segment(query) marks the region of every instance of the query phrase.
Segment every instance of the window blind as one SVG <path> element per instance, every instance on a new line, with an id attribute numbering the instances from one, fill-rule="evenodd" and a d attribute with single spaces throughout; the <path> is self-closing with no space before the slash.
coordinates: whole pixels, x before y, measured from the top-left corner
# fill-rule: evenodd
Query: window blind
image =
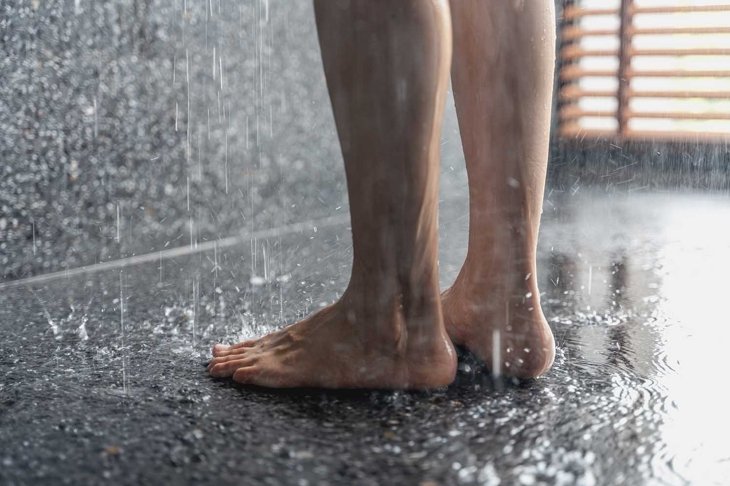
<path id="1" fill-rule="evenodd" d="M 565 2 L 560 33 L 557 124 L 559 136 L 564 139 L 591 137 L 623 139 L 665 139 L 698 138 L 713 140 L 730 140 L 730 0 L 709 4 L 691 0 L 570 0 Z"/>

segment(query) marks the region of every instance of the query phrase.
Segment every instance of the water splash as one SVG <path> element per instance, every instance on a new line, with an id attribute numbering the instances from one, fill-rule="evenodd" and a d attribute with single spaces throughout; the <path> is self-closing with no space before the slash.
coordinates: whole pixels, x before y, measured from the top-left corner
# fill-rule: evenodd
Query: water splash
<path id="1" fill-rule="evenodd" d="M 97 98 L 95 95 L 93 99 L 94 121 L 94 139 L 98 138 L 98 113 Z"/>
<path id="2" fill-rule="evenodd" d="M 79 339 L 83 341 L 87 341 L 89 338 L 86 327 L 86 325 L 88 321 L 88 317 L 89 316 L 86 315 L 82 316 L 81 322 L 78 328 L 77 327 L 77 332 Z"/>
<path id="3" fill-rule="evenodd" d="M 198 313 L 199 291 L 199 278 L 196 276 L 192 283 L 193 302 L 192 317 L 192 348 L 194 352 L 196 345 L 196 328 L 198 317 Z"/>
<path id="4" fill-rule="evenodd" d="M 492 376 L 497 379 L 501 374 L 501 334 L 499 329 L 494 329 L 492 332 Z"/>
<path id="5" fill-rule="evenodd" d="M 120 242 L 120 238 L 121 232 L 120 233 L 121 223 L 121 208 L 119 203 L 117 203 L 116 208 L 116 236 L 115 240 L 118 244 Z"/>
<path id="6" fill-rule="evenodd" d="M 119 277 L 119 288 L 120 296 L 119 300 L 120 310 L 121 343 L 122 355 L 122 378 L 123 390 L 125 397 L 127 394 L 127 379 L 126 360 L 127 362 L 126 353 L 126 329 L 124 319 L 124 295 L 123 274 L 123 270 L 120 270 Z"/>

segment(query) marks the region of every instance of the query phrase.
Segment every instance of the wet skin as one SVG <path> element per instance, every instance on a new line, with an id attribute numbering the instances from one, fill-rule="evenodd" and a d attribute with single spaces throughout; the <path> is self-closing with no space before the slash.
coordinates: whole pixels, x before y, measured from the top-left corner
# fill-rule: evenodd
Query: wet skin
<path id="1" fill-rule="evenodd" d="M 326 77 L 346 169 L 353 236 L 353 268 L 349 286 L 338 302 L 276 333 L 230 346 L 216 345 L 208 369 L 213 377 L 232 377 L 236 382 L 273 387 L 288 387 L 428 389 L 449 385 L 455 376 L 456 360 L 452 342 L 466 346 L 500 374 L 525 378 L 538 376 L 548 370 L 554 358 L 554 339 L 540 308 L 535 265 L 537 236 L 545 176 L 554 54 L 554 6 L 546 1 L 492 3 L 475 0 L 427 0 L 349 0 L 334 4 L 326 0 L 315 0 L 315 11 Z M 453 286 L 440 297 L 438 285 L 438 240 L 437 217 L 440 131 L 450 65 L 469 178 L 470 200 L 470 233 L 467 259 Z M 535 42 L 535 33 L 548 30 L 547 42 Z"/>

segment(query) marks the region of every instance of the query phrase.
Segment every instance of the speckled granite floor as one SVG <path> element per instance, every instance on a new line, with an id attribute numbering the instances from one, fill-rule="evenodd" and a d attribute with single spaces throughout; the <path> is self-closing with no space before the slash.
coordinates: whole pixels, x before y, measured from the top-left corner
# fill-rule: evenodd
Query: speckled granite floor
<path id="1" fill-rule="evenodd" d="M 547 196 L 540 246 L 540 278 L 544 304 L 559 346 L 555 366 L 546 377 L 527 383 L 494 382 L 470 356 L 462 356 L 457 382 L 447 389 L 426 393 L 379 392 L 267 391 L 210 379 L 204 369 L 210 343 L 266 332 L 335 299 L 348 278 L 351 246 L 346 216 L 264 232 L 195 248 L 64 276 L 0 284 L 0 484 L 456 484 L 720 484 L 730 476 L 730 450 L 726 446 L 728 395 L 717 373 L 724 368 L 728 331 L 726 309 L 729 241 L 730 198 L 698 194 L 642 194 L 552 193 Z M 465 200 L 456 198 L 442 203 L 441 273 L 446 286 L 463 259 L 466 230 Z"/>

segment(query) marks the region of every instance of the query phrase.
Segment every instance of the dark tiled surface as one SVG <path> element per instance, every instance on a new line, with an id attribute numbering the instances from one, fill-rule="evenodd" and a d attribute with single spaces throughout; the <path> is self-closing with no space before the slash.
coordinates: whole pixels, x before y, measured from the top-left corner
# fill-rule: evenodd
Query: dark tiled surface
<path id="1" fill-rule="evenodd" d="M 476 363 L 464 357 L 457 382 L 446 390 L 424 393 L 378 392 L 265 391 L 208 379 L 203 366 L 211 343 L 265 332 L 335 299 L 347 281 L 351 245 L 346 223 L 270 235 L 254 243 L 244 237 L 239 244 L 153 262 L 0 289 L 0 481 L 4 484 L 188 483 L 243 484 L 413 484 L 429 480 L 444 484 L 721 484 L 730 474 L 726 435 L 730 400 L 718 372 L 723 371 L 727 329 L 725 277 L 728 273 L 730 199 L 725 196 L 686 194 L 608 195 L 552 192 L 547 197 L 540 248 L 540 276 L 545 306 L 559 345 L 555 367 L 545 378 L 523 384 L 493 382 Z M 466 222 L 463 199 L 452 199 L 442 204 L 442 284 L 454 277 L 463 256 Z"/>

